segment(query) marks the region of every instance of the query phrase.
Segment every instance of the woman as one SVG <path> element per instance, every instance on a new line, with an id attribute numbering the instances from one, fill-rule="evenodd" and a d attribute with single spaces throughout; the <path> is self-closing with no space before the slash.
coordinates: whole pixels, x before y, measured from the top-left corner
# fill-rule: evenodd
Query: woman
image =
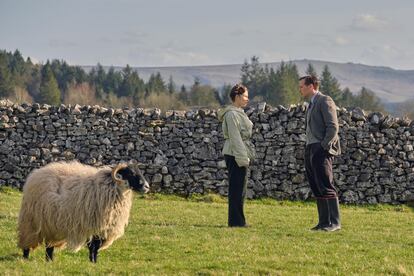
<path id="1" fill-rule="evenodd" d="M 223 152 L 228 171 L 229 181 L 228 201 L 229 205 L 228 222 L 229 227 L 247 227 L 246 223 L 243 208 L 244 199 L 247 182 L 247 169 L 251 160 L 254 156 L 254 149 L 249 140 L 252 134 L 252 123 L 244 112 L 243 108 L 249 103 L 248 95 L 248 91 L 246 87 L 237 83 L 231 90 L 230 95 L 232 103 L 224 109 L 218 111 L 218 117 L 222 124 L 223 133 L 225 140 Z"/>

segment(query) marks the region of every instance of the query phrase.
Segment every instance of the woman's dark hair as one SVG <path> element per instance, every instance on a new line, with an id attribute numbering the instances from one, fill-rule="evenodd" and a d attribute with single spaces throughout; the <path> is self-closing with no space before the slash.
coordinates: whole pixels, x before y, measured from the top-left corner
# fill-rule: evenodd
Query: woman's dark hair
<path id="1" fill-rule="evenodd" d="M 240 84 L 237 84 L 233 86 L 230 92 L 230 97 L 233 102 L 235 101 L 235 99 L 236 95 L 240 95 L 244 94 L 247 90 L 247 89 L 244 85 Z"/>
<path id="2" fill-rule="evenodd" d="M 307 75 L 302 77 L 298 80 L 304 80 L 304 84 L 307 86 L 310 86 L 308 85 L 312 84 L 314 88 L 315 89 L 317 90 L 319 87 L 319 81 L 317 77 L 313 75 Z"/>

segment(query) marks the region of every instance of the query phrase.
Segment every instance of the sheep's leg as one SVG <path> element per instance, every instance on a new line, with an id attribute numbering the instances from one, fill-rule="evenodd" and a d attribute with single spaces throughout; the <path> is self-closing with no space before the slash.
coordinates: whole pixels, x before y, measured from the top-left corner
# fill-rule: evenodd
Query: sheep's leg
<path id="1" fill-rule="evenodd" d="M 97 261 L 98 251 L 101 245 L 102 245 L 102 241 L 99 237 L 95 236 L 94 236 L 90 242 L 88 242 L 89 254 L 89 260 L 94 263 L 98 262 Z"/>
<path id="2" fill-rule="evenodd" d="M 53 255 L 54 247 L 46 247 L 46 261 L 53 261 Z"/>
<path id="3" fill-rule="evenodd" d="M 23 258 L 28 259 L 29 257 L 29 255 L 30 249 L 23 249 Z"/>

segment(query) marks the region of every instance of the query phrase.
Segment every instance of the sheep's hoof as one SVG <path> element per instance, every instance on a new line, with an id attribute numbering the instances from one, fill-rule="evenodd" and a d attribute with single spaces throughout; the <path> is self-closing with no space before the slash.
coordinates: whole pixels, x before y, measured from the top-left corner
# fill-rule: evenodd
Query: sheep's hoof
<path id="1" fill-rule="evenodd" d="M 53 255 L 54 247 L 50 247 L 46 248 L 46 261 L 53 261 Z"/>
<path id="2" fill-rule="evenodd" d="M 91 253 L 90 252 L 89 257 L 90 262 L 95 263 L 97 262 L 97 254 Z"/>
<path id="3" fill-rule="evenodd" d="M 94 236 L 91 241 L 88 242 L 89 254 L 89 260 L 94 263 L 97 263 L 98 251 L 103 242 L 99 237 L 95 236 Z"/>
<path id="4" fill-rule="evenodd" d="M 28 259 L 29 257 L 29 255 L 30 249 L 24 249 L 23 252 L 23 257 L 24 259 Z"/>

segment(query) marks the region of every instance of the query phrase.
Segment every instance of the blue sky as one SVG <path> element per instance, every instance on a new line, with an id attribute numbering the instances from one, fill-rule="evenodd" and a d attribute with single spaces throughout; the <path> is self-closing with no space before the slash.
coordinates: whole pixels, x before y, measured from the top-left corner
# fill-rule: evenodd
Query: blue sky
<path id="1" fill-rule="evenodd" d="M 299 59 L 314 59 L 338 62 L 350 62 L 388 66 L 399 69 L 414 69 L 414 1 L 404 0 L 366 0 L 330 1 L 326 0 L 300 1 L 258 0 L 254 1 L 236 0 L 163 0 L 134 1 L 130 0 L 72 0 L 68 1 L 48 0 L 0 0 L 0 49 L 11 51 L 17 48 L 25 55 L 41 62 L 54 58 L 63 59 L 75 65 L 93 65 L 99 62 L 104 65 L 171 66 L 240 63 L 255 54 L 264 62 Z"/>

